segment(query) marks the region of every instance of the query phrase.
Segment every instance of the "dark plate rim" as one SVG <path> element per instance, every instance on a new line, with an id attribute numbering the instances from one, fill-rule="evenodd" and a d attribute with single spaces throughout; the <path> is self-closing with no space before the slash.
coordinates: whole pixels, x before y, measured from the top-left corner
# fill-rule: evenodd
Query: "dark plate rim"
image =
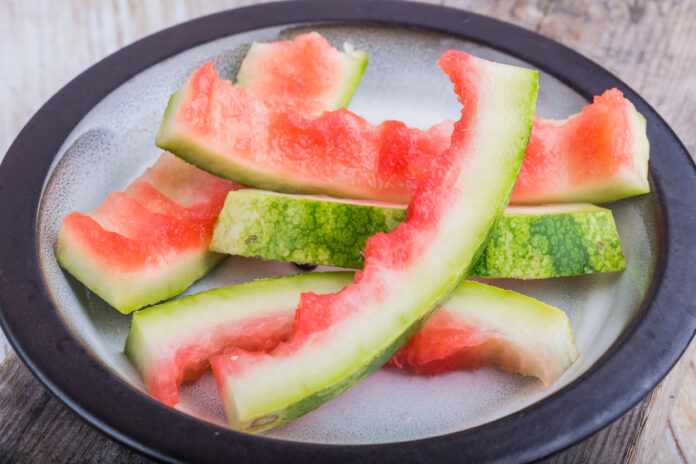
<path id="1" fill-rule="evenodd" d="M 529 461 L 548 455 L 577 442 L 611 423 L 645 396 L 663 378 L 685 350 L 696 329 L 696 288 L 690 281 L 696 262 L 696 249 L 692 232 L 696 227 L 696 169 L 684 146 L 661 117 L 636 93 L 608 71 L 570 49 L 536 33 L 500 21 L 461 10 L 425 4 L 376 0 L 353 2 L 300 0 L 292 2 L 272 3 L 226 11 L 180 24 L 145 38 L 98 62 L 61 89 L 33 116 L 14 141 L 0 167 L 0 315 L 0 323 L 18 355 L 45 386 L 64 403 L 102 432 L 153 458 L 174 462 L 213 462 L 233 456 L 240 462 L 277 461 L 423 462 L 433 460 L 491 462 Z M 142 70 L 177 53 L 217 38 L 264 27 L 329 22 L 379 23 L 423 28 L 455 35 L 506 52 L 552 74 L 587 98 L 617 86 L 647 119 L 649 139 L 653 147 L 650 165 L 660 205 L 660 251 L 655 279 L 636 319 L 610 350 L 581 377 L 544 400 L 504 418 L 469 430 L 427 439 L 379 445 L 328 445 L 288 442 L 243 434 L 204 422 L 160 404 L 125 383 L 90 354 L 64 322 L 51 299 L 38 262 L 37 213 L 46 176 L 63 141 L 86 113 L 112 90 Z"/>

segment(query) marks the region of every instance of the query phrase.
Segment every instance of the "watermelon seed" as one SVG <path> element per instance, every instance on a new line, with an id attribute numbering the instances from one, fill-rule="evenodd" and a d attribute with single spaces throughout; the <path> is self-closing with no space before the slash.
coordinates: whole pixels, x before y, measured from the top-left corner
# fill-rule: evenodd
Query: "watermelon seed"
<path id="1" fill-rule="evenodd" d="M 251 235 L 245 240 L 245 244 L 254 243 L 258 241 L 258 237 L 255 235 Z"/>

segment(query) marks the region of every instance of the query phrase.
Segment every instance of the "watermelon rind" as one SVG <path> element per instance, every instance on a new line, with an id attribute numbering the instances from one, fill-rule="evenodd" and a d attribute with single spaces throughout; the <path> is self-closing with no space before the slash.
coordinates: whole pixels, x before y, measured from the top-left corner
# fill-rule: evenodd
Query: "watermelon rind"
<path id="1" fill-rule="evenodd" d="M 190 252 L 188 256 L 184 253 L 177 255 L 176 260 L 172 261 L 164 273 L 161 266 L 153 266 L 150 273 L 145 267 L 134 274 L 120 274 L 107 266 L 98 264 L 93 258 L 91 250 L 77 238 L 74 238 L 68 230 L 62 228 L 59 233 L 56 254 L 59 265 L 96 294 L 120 312 L 126 314 L 148 305 L 167 299 L 182 292 L 194 282 L 204 276 L 224 258 L 222 254 L 203 252 L 197 250 Z"/>
<path id="2" fill-rule="evenodd" d="M 324 191 L 323 187 L 313 188 L 304 181 L 295 179 L 291 176 L 276 176 L 268 172 L 266 168 L 243 160 L 228 157 L 223 153 L 208 145 L 204 141 L 180 128 L 176 122 L 181 101 L 187 97 L 188 87 L 188 82 L 171 96 L 164 114 L 162 122 L 156 136 L 156 145 L 207 172 L 226 179 L 233 179 L 237 182 L 244 185 L 251 185 L 265 189 L 282 191 L 320 193 Z M 335 193 L 343 193 L 342 189 Z"/>
<path id="3" fill-rule="evenodd" d="M 639 113 L 633 104 L 625 99 L 626 113 L 633 143 L 631 151 L 634 165 L 632 170 L 626 170 L 604 181 L 587 182 L 568 189 L 563 195 L 547 195 L 548 201 L 566 202 L 581 198 L 585 201 L 593 203 L 607 203 L 639 195 L 650 193 L 650 188 L 648 176 L 648 168 L 650 145 L 647 136 L 647 123 L 645 117 Z"/>
<path id="4" fill-rule="evenodd" d="M 210 247 L 215 252 L 272 260 L 360 269 L 364 263 L 362 251 L 368 238 L 378 232 L 389 232 L 406 218 L 404 205 L 286 194 L 250 189 L 243 189 L 229 193 L 218 218 Z M 626 266 L 618 233 L 610 210 L 588 204 L 562 204 L 526 207 L 510 206 L 491 232 L 487 247 L 469 273 L 472 277 L 537 279 L 624 270 Z"/>
<path id="5" fill-rule="evenodd" d="M 318 293 L 329 293 L 338 291 L 353 280 L 353 272 L 333 272 L 304 274 L 261 279 L 239 285 L 211 290 L 152 306 L 134 313 L 124 352 L 155 397 L 166 404 L 173 406 L 178 402 L 178 392 L 183 374 L 176 361 L 187 360 L 185 349 L 203 350 L 202 341 L 217 338 L 224 340 L 224 331 L 245 320 L 284 316 L 292 318 L 302 292 L 312 291 Z M 255 338 L 271 337 L 266 332 L 249 334 Z M 217 352 L 205 352 L 204 360 Z"/>
<path id="6" fill-rule="evenodd" d="M 511 203 L 522 205 L 529 205 L 554 202 L 571 203 L 575 202 L 608 203 L 635 196 L 650 193 L 650 185 L 648 176 L 650 145 L 647 135 L 647 124 L 645 118 L 628 99 L 622 98 L 625 113 L 616 117 L 625 116 L 627 121 L 627 131 L 632 139 L 622 148 L 617 148 L 615 153 L 598 154 L 610 158 L 615 155 L 620 155 L 624 149 L 630 154 L 632 166 L 623 168 L 603 179 L 585 180 L 580 182 L 558 181 L 570 176 L 572 167 L 564 164 L 550 179 L 550 184 L 544 188 L 540 186 L 533 191 L 513 192 Z M 586 118 L 582 112 L 561 120 L 541 120 L 548 124 L 558 126 L 561 131 L 576 118 Z M 601 131 L 608 128 L 598 125 L 595 130 L 601 134 L 593 134 L 594 128 L 590 130 L 584 143 L 591 144 L 596 141 L 592 137 L 602 139 Z M 615 88 L 604 93 L 606 94 L 616 92 L 621 95 Z M 568 152 L 574 151 L 572 144 Z M 595 97 L 595 101 L 604 97 Z M 600 157 L 599 164 L 604 161 Z M 609 163 L 616 161 L 609 159 Z M 591 167 L 591 162 L 587 167 Z"/>
<path id="7" fill-rule="evenodd" d="M 355 50 L 349 43 L 345 43 L 343 56 L 347 63 L 347 71 L 344 76 L 341 84 L 334 100 L 329 107 L 330 111 L 345 107 L 349 105 L 356 90 L 361 81 L 369 60 L 367 53 L 361 50 Z"/>
<path id="8" fill-rule="evenodd" d="M 606 203 L 644 194 L 650 193 L 650 186 L 648 176 L 648 171 L 650 144 L 647 135 L 647 123 L 645 117 L 639 113 L 633 104 L 625 99 L 626 111 L 633 140 L 632 153 L 634 164 L 634 169 L 625 171 L 620 175 L 607 181 L 578 187 L 577 191 L 571 194 L 573 198 L 581 197 L 592 203 Z M 571 201 L 567 195 L 562 201 Z"/>
<path id="9" fill-rule="evenodd" d="M 335 92 L 325 102 L 325 110 L 331 111 L 348 106 L 361 80 L 369 61 L 367 53 L 361 50 L 355 50 L 351 44 L 347 42 L 344 45 L 344 51 L 339 53 L 338 56 L 343 65 L 343 72 L 341 78 L 341 82 L 337 84 Z M 254 61 L 257 56 L 266 54 L 270 48 L 272 51 L 273 43 L 254 42 L 251 46 L 240 66 L 236 78 L 236 87 L 247 88 L 254 79 L 257 71 L 254 66 Z"/>
<path id="10" fill-rule="evenodd" d="M 205 171 L 225 179 L 230 179 L 241 184 L 269 190 L 293 193 L 326 194 L 349 198 L 373 198 L 377 193 L 357 186 L 345 185 L 341 183 L 328 183 L 324 180 L 298 175 L 290 175 L 286 172 L 279 173 L 271 166 L 250 161 L 234 156 L 228 156 L 225 151 L 207 143 L 205 139 L 193 134 L 185 127 L 177 121 L 182 101 L 186 101 L 189 93 L 189 81 L 171 96 L 164 114 L 162 122 L 156 136 L 155 144 Z"/>
<path id="11" fill-rule="evenodd" d="M 122 192 L 112 192 L 98 209 L 86 215 L 75 211 L 64 218 L 58 234 L 56 253 L 58 264 L 121 313 L 127 313 L 174 296 L 202 277 L 226 256 L 208 251 L 214 223 L 229 190 L 240 186 L 210 175 L 168 153 L 163 153 L 158 160 Z M 139 228 L 137 232 L 127 232 L 135 223 Z M 185 243 L 177 239 L 187 237 L 192 240 Z M 141 255 L 142 247 L 146 247 L 146 253 Z"/>
<path id="12" fill-rule="evenodd" d="M 563 311 L 532 298 L 515 292 L 472 281 L 464 281 L 453 293 L 451 297 L 439 311 L 451 318 L 453 328 L 458 324 L 476 329 L 474 333 L 480 333 L 487 338 L 485 351 L 478 353 L 484 356 L 483 365 L 495 365 L 509 371 L 539 378 L 548 387 L 555 383 L 579 356 L 569 319 Z"/>
<path id="13" fill-rule="evenodd" d="M 279 426 L 312 410 L 355 385 L 386 362 L 448 297 L 464 278 L 486 240 L 489 230 L 504 211 L 517 178 L 530 132 L 536 102 L 538 75 L 532 70 L 493 63 L 469 57 L 478 73 L 475 97 L 466 100 L 477 117 L 468 121 L 464 118 L 459 132 L 455 129 L 451 151 L 440 161 L 456 163 L 457 169 L 446 181 L 453 186 L 440 201 L 441 212 L 436 225 L 416 225 L 408 220 L 396 230 L 383 237 L 375 236 L 372 241 L 397 237 L 400 230 L 429 234 L 426 242 L 411 245 L 424 247 L 403 269 L 382 267 L 379 258 L 372 267 L 368 261 L 362 272 L 361 279 L 333 297 L 342 304 L 349 304 L 342 296 L 351 289 L 364 298 L 349 301 L 354 307 L 349 314 L 295 346 L 290 340 L 286 351 L 252 359 L 247 355 L 220 356 L 211 360 L 214 371 L 216 362 L 242 366 L 231 375 L 218 379 L 219 391 L 232 428 L 255 432 Z M 453 74 L 459 72 L 460 60 L 466 55 L 448 51 L 443 57 L 444 65 L 451 65 Z M 422 192 L 438 191 L 435 185 L 448 171 L 431 171 L 433 176 Z M 427 208 L 427 200 L 416 192 L 411 207 Z M 380 287 L 376 290 L 364 284 L 368 272 Z M 382 253 L 400 253 L 395 248 Z M 460 90 L 465 90 L 461 82 L 455 82 Z M 409 256 L 406 248 L 399 256 Z"/>
<path id="14" fill-rule="evenodd" d="M 626 263 L 616 225 L 611 210 L 589 204 L 574 204 L 570 203 L 527 207 L 519 206 L 509 206 L 505 214 L 491 232 L 485 249 L 470 272 L 471 276 L 495 278 L 540 279 L 626 270 Z"/>

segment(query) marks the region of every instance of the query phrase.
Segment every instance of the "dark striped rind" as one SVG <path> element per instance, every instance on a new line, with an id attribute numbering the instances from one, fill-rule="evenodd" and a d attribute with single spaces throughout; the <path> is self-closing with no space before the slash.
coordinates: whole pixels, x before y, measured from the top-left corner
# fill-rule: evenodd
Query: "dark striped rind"
<path id="1" fill-rule="evenodd" d="M 254 190 L 240 190 L 229 194 L 215 228 L 210 250 L 231 254 L 274 260 L 327 265 L 359 269 L 363 264 L 362 250 L 368 237 L 379 232 L 388 232 L 404 220 L 406 213 L 403 207 L 326 199 L 315 197 L 278 194 Z M 510 207 L 490 233 L 488 244 L 470 272 L 470 276 L 535 279 L 624 270 L 626 266 L 614 219 L 610 210 L 587 204 L 572 204 L 531 207 Z"/>

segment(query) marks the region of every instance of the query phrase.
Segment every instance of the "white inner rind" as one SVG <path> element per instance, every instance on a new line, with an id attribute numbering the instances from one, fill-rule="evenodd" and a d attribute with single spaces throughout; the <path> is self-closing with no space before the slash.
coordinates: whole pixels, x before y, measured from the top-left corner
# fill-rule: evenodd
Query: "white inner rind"
<path id="1" fill-rule="evenodd" d="M 512 215 L 538 215 L 559 214 L 583 212 L 610 211 L 605 208 L 600 207 L 587 203 L 561 203 L 559 204 L 547 204 L 531 206 L 515 205 L 508 206 L 505 212 L 505 216 Z"/>
<path id="2" fill-rule="evenodd" d="M 239 189 L 240 193 L 257 195 L 274 196 L 287 197 L 312 201 L 331 202 L 335 203 L 352 204 L 390 208 L 397 209 L 406 209 L 408 204 L 371 200 L 361 200 L 340 198 L 321 195 L 314 195 L 292 194 L 282 193 L 273 191 L 250 188 Z"/>

